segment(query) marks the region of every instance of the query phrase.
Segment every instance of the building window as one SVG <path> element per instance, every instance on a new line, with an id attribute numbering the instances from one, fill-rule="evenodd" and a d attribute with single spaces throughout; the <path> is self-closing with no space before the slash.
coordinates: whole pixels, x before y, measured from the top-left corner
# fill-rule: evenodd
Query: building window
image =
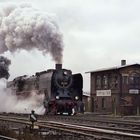
<path id="1" fill-rule="evenodd" d="M 105 98 L 102 98 L 102 109 L 105 109 Z"/>
<path id="2" fill-rule="evenodd" d="M 128 76 L 123 76 L 122 79 L 123 84 L 126 85 L 128 84 Z"/>
<path id="3" fill-rule="evenodd" d="M 101 76 L 97 76 L 96 81 L 96 87 L 97 89 L 101 89 Z"/>
<path id="4" fill-rule="evenodd" d="M 140 81 L 139 78 L 140 78 L 138 73 L 131 73 L 129 77 L 129 87 L 135 89 L 139 88 Z"/>
<path id="5" fill-rule="evenodd" d="M 116 89 L 118 86 L 118 76 L 116 75 L 112 75 L 110 85 L 111 89 Z"/>
<path id="6" fill-rule="evenodd" d="M 107 75 L 104 75 L 103 78 L 103 88 L 106 89 L 108 88 L 108 79 Z"/>

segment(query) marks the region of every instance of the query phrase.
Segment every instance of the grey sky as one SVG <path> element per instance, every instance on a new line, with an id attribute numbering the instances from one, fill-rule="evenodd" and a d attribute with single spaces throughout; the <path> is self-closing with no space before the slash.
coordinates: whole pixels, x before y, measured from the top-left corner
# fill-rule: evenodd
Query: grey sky
<path id="1" fill-rule="evenodd" d="M 63 67 L 71 69 L 75 72 L 82 72 L 84 79 L 84 90 L 89 90 L 89 86 L 88 77 L 84 72 L 100 68 L 108 67 L 120 64 L 120 59 L 126 59 L 128 63 L 140 63 L 140 13 L 140 1 L 138 0 L 88 0 L 39 0 L 25 0 L 24 2 L 30 3 L 35 7 L 41 11 L 51 13 L 54 17 L 59 26 L 60 29 L 63 34 L 63 40 L 65 45 L 63 55 Z M 33 74 L 37 71 L 44 70 L 49 68 L 53 68 L 55 63 L 50 56 L 42 56 L 38 51 L 28 53 L 24 51 L 16 53 L 13 57 L 8 53 L 4 54 L 10 57 L 12 62 L 10 69 L 11 75 L 11 79 L 15 76 L 22 74 Z M 22 0 L 13 0 L 9 1 L 19 4 Z M 0 2 L 6 5 L 6 1 Z"/>

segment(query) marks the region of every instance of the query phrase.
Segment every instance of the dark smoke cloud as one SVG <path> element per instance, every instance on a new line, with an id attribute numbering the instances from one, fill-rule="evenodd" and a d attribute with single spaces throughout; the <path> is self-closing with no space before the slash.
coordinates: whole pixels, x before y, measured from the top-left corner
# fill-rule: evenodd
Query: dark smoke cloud
<path id="1" fill-rule="evenodd" d="M 9 71 L 9 66 L 11 63 L 11 61 L 5 57 L 1 56 L 0 57 L 0 78 L 4 78 L 8 79 L 10 75 L 8 71 Z"/>
<path id="2" fill-rule="evenodd" d="M 25 50 L 29 51 L 34 49 L 38 49 L 40 52 L 41 50 L 43 54 L 49 53 L 55 61 L 60 63 L 62 60 L 62 55 L 63 47 L 62 36 L 56 24 L 52 19 L 52 18 L 45 13 L 42 13 L 36 9 L 35 9 L 29 5 L 25 4 L 23 4 L 18 6 L 9 4 L 0 10 L 0 52 L 1 54 L 7 51 L 14 52 L 18 50 Z"/>

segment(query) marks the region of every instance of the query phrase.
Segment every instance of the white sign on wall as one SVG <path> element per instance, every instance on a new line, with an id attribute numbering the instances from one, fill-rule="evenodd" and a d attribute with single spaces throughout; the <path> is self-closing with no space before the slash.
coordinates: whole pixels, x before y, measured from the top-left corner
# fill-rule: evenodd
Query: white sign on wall
<path id="1" fill-rule="evenodd" d="M 129 89 L 129 93 L 132 94 L 139 94 L 139 90 L 137 89 Z"/>
<path id="2" fill-rule="evenodd" d="M 96 90 L 96 96 L 111 96 L 111 90 Z"/>

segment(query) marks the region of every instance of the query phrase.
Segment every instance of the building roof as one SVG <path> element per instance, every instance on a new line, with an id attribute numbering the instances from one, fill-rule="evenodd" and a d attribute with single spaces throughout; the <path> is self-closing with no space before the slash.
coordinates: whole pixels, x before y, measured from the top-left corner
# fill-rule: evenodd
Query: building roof
<path id="1" fill-rule="evenodd" d="M 135 64 L 131 64 L 118 66 L 108 68 L 104 68 L 91 71 L 85 72 L 86 73 L 93 73 L 105 71 L 116 70 L 121 69 L 127 67 L 133 66 L 136 65 L 140 66 L 140 64 L 136 63 Z"/>

